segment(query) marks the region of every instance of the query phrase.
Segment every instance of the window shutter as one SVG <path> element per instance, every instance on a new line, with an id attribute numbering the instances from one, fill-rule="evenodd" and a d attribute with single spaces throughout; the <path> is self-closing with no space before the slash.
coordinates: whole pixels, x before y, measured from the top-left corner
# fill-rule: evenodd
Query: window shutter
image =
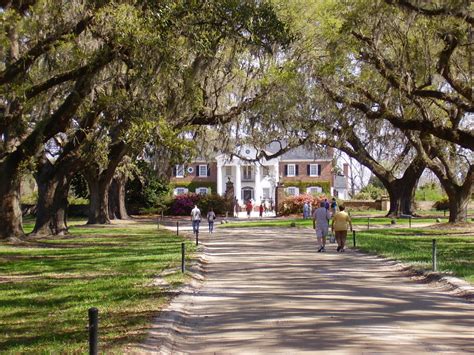
<path id="1" fill-rule="evenodd" d="M 321 166 L 319 163 L 317 169 L 318 172 L 318 176 L 321 176 Z"/>
<path id="2" fill-rule="evenodd" d="M 284 167 L 285 176 L 288 176 L 288 166 L 286 163 Z"/>
<path id="3" fill-rule="evenodd" d="M 210 167 L 208 163 L 207 168 L 207 175 L 209 178 L 211 174 L 210 173 Z"/>
<path id="4" fill-rule="evenodd" d="M 295 164 L 295 176 L 298 176 L 299 174 L 299 165 L 297 164 Z"/>
<path id="5" fill-rule="evenodd" d="M 307 164 L 307 175 L 310 176 L 310 164 Z"/>
<path id="6" fill-rule="evenodd" d="M 196 176 L 200 176 L 199 173 L 199 165 L 197 165 L 195 166 Z"/>
<path id="7" fill-rule="evenodd" d="M 173 168 L 173 176 L 176 177 L 177 175 L 177 173 L 176 164 Z"/>

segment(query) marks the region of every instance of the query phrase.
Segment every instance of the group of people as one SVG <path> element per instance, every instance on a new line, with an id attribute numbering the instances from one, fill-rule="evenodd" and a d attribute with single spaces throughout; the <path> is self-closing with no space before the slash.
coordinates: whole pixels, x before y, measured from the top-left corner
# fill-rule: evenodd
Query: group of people
<path id="1" fill-rule="evenodd" d="M 347 237 L 347 231 L 349 227 L 352 232 L 352 223 L 350 218 L 343 205 L 339 206 L 339 212 L 337 212 L 337 203 L 334 197 L 330 205 L 326 199 L 320 203 L 320 207 L 315 210 L 312 214 L 313 220 L 313 228 L 315 229 L 318 242 L 318 252 L 325 252 L 326 238 L 329 232 L 329 221 L 332 220 L 331 225 L 331 231 L 335 234 L 335 238 L 338 245 L 337 252 L 344 252 L 345 245 Z"/>
<path id="2" fill-rule="evenodd" d="M 191 216 L 193 232 L 195 234 L 199 234 L 199 228 L 202 217 L 201 216 L 201 212 L 197 205 L 195 205 L 191 212 Z M 214 220 L 216 219 L 216 215 L 212 208 L 210 208 L 207 214 L 206 218 L 208 222 L 209 233 L 213 233 L 214 227 Z"/>

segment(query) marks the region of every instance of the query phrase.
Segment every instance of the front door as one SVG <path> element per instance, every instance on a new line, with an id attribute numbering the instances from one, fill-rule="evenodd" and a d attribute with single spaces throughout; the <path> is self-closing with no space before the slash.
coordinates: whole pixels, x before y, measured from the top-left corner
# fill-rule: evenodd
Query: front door
<path id="1" fill-rule="evenodd" d="M 253 189 L 249 188 L 244 188 L 242 189 L 243 201 L 245 202 L 253 198 Z"/>

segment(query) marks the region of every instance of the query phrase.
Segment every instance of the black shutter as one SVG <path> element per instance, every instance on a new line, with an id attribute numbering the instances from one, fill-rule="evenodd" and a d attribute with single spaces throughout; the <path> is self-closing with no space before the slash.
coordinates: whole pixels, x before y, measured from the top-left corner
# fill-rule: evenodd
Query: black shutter
<path id="1" fill-rule="evenodd" d="M 211 174 L 210 173 L 211 169 L 210 171 L 210 166 L 208 163 L 207 168 L 207 175 L 209 178 Z"/>
<path id="2" fill-rule="evenodd" d="M 307 175 L 310 176 L 310 164 L 307 164 Z"/>
<path id="3" fill-rule="evenodd" d="M 299 165 L 295 164 L 295 176 L 298 176 L 299 174 Z"/>
<path id="4" fill-rule="evenodd" d="M 285 164 L 284 169 L 285 176 L 288 176 L 288 166 L 289 165 Z"/>
<path id="5" fill-rule="evenodd" d="M 319 176 L 321 176 L 321 166 L 322 165 L 318 164 L 318 169 L 317 167 L 318 175 Z"/>
<path id="6" fill-rule="evenodd" d="M 177 173 L 176 164 L 173 168 L 173 176 L 176 177 L 177 175 Z"/>
<path id="7" fill-rule="evenodd" d="M 199 173 L 199 165 L 196 165 L 195 169 L 196 171 L 196 176 L 200 176 Z"/>

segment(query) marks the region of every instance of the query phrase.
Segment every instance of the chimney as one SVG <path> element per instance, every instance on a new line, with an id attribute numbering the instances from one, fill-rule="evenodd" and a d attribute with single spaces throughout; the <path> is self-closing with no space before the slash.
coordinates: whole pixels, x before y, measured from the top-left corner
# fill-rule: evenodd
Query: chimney
<path id="1" fill-rule="evenodd" d="M 346 189 L 348 188 L 349 184 L 348 185 L 349 179 L 349 165 L 348 163 L 344 163 L 343 166 L 343 171 L 345 179 L 346 185 Z"/>

